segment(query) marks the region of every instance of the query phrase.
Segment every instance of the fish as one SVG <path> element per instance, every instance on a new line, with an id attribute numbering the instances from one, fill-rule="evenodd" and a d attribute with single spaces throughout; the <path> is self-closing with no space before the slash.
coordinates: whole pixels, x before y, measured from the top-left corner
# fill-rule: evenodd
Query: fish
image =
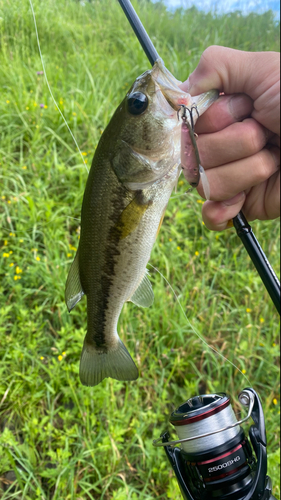
<path id="1" fill-rule="evenodd" d="M 130 301 L 139 306 L 148 307 L 153 303 L 154 295 L 146 267 L 155 241 L 161 226 L 170 196 L 177 183 L 180 172 L 181 124 L 176 116 L 180 107 L 196 105 L 199 113 L 208 107 L 207 103 L 214 102 L 215 91 L 194 98 L 179 88 L 180 82 L 165 67 L 163 61 L 159 58 L 152 68 L 138 77 L 113 115 L 98 143 L 86 184 L 81 211 L 81 227 L 79 245 L 67 278 L 65 290 L 65 300 L 69 313 L 85 294 L 87 298 L 87 328 L 80 361 L 79 375 L 82 385 L 95 386 L 107 377 L 123 381 L 137 380 L 139 373 L 134 361 L 118 335 L 117 324 L 124 303 Z"/>

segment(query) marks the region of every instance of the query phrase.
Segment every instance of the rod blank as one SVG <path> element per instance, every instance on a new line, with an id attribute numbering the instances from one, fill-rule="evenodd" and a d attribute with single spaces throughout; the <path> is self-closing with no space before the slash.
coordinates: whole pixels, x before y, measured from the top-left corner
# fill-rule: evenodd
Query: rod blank
<path id="1" fill-rule="evenodd" d="M 151 65 L 153 66 L 156 60 L 160 58 L 153 44 L 144 27 L 139 18 L 132 5 L 130 1 L 124 0 L 118 0 L 126 16 L 138 39 Z"/>

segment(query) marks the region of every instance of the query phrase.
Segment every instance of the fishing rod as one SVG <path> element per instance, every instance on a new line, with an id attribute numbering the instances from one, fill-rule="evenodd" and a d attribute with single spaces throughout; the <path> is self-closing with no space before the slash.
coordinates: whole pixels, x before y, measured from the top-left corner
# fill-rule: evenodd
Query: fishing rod
<path id="1" fill-rule="evenodd" d="M 233 218 L 233 224 L 237 234 L 241 240 L 249 255 L 273 302 L 280 315 L 280 283 L 259 243 L 242 211 L 240 211 L 237 216 Z M 131 3 L 130 0 L 118 0 L 146 55 L 152 67 L 156 61 L 160 57 Z"/>
<path id="2" fill-rule="evenodd" d="M 272 493 L 272 484 L 267 472 L 267 446 L 264 414 L 260 400 L 256 392 L 251 388 L 246 388 L 239 395 L 240 404 L 249 409 L 246 417 L 238 421 L 233 411 L 229 397 L 225 394 L 202 395 L 191 398 L 175 410 L 170 417 L 170 422 L 175 428 L 178 436 L 177 440 L 171 441 L 169 432 L 165 432 L 161 437 L 153 442 L 153 446 L 163 446 L 177 479 L 184 500 L 276 500 Z M 233 224 L 269 293 L 274 304 L 280 314 L 280 285 L 278 280 L 243 213 L 239 213 L 233 220 Z M 129 0 L 118 0 L 146 54 L 152 66 L 159 56 L 139 18 Z M 254 422 L 249 431 L 249 441 L 241 425 L 251 417 Z"/>

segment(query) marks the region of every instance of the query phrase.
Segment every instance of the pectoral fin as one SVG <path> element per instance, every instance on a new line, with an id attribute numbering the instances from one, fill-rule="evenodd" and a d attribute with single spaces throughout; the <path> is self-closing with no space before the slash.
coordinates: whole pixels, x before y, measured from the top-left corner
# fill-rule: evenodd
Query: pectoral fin
<path id="1" fill-rule="evenodd" d="M 120 233 L 121 240 L 125 238 L 135 230 L 139 224 L 144 214 L 148 208 L 151 204 L 151 201 L 147 201 L 143 199 L 141 191 L 138 191 L 135 197 L 127 206 L 123 211 L 117 223 L 116 227 Z"/>
<path id="2" fill-rule="evenodd" d="M 167 204 L 164 209 L 163 213 L 160 220 L 156 235 L 156 236 L 155 240 L 157 238 L 159 233 L 164 219 L 165 213 L 167 206 Z"/>
<path id="3" fill-rule="evenodd" d="M 65 290 L 65 300 L 69 313 L 74 307 L 80 300 L 84 294 L 81 283 L 80 279 L 79 268 L 79 248 L 74 260 L 71 266 L 67 279 Z"/>
<path id="4" fill-rule="evenodd" d="M 147 269 L 146 272 L 140 284 L 132 296 L 129 300 L 135 304 L 142 307 L 150 307 L 152 304 L 154 300 L 154 296 L 151 283 L 150 282 L 147 275 Z"/>

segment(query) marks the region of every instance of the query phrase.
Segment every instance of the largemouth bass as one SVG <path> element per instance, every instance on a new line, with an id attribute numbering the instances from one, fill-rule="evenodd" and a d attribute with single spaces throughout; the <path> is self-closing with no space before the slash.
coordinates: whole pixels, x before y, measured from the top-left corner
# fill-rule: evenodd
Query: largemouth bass
<path id="1" fill-rule="evenodd" d="M 145 72 L 136 80 L 111 119 L 98 144 L 86 185 L 81 212 L 81 231 L 78 249 L 67 279 L 65 297 L 69 312 L 85 294 L 87 298 L 87 329 L 80 361 L 80 378 L 83 385 L 94 386 L 108 376 L 118 380 L 133 380 L 138 378 L 138 369 L 117 333 L 117 322 L 124 303 L 129 300 L 140 306 L 147 307 L 153 303 L 153 293 L 146 269 L 152 248 L 161 225 L 171 192 L 176 185 L 180 171 L 180 149 L 181 127 L 177 112 L 181 104 L 187 107 L 196 103 L 199 115 L 217 98 L 216 90 L 195 98 L 179 89 L 179 83 L 165 67 L 162 61 L 158 60 L 151 70 Z"/>

